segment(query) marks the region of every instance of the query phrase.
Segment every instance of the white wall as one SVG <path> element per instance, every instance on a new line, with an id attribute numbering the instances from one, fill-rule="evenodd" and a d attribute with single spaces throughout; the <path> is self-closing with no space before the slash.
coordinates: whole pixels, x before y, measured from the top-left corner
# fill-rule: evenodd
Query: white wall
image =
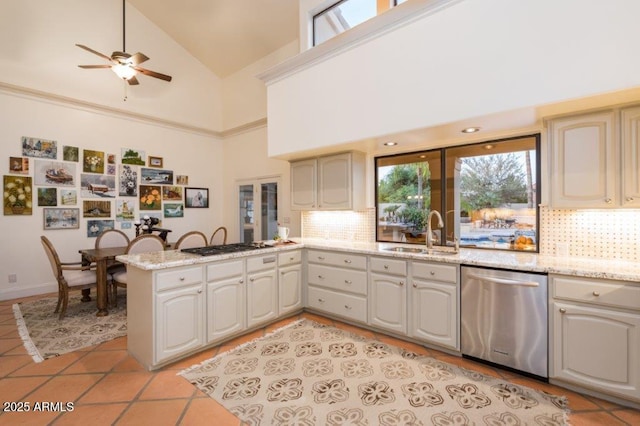
<path id="1" fill-rule="evenodd" d="M 634 87 L 640 85 L 640 57 L 632 54 L 634 41 L 640 38 L 640 28 L 634 18 L 640 14 L 640 2 L 633 0 L 565 0 L 561 2 L 553 0 L 493 0 L 479 1 L 463 0 L 433 14 L 424 16 L 379 37 L 372 38 L 325 59 L 319 58 L 309 66 L 302 66 L 283 78 L 273 78 L 268 87 L 269 155 L 278 156 L 438 125 L 489 114 L 546 104 Z M 384 15 L 392 16 L 393 9 Z"/>
<path id="2" fill-rule="evenodd" d="M 22 156 L 20 138 L 26 136 L 57 140 L 60 160 L 62 145 L 113 153 L 119 158 L 123 147 L 138 149 L 164 159 L 164 167 L 189 177 L 189 186 L 210 188 L 210 209 L 186 209 L 184 219 L 165 219 L 163 226 L 173 230 L 168 239 L 173 242 L 185 231 L 197 229 L 208 232 L 223 220 L 223 147 L 218 132 L 222 131 L 222 109 L 221 80 L 132 7 L 127 4 L 127 52 L 144 52 L 151 59 L 143 64 L 145 68 L 172 75 L 173 81 L 169 83 L 145 76 L 139 76 L 140 85 L 126 88 L 127 102 L 123 101 L 126 86 L 109 70 L 85 70 L 78 68 L 77 64 L 101 64 L 107 61 L 75 46 L 78 42 L 106 54 L 122 49 L 122 3 L 117 0 L 90 1 L 72 0 L 47 1 L 35 0 L 3 1 L 0 16 L 0 154 L 5 165 L 0 167 L 1 175 L 7 175 L 9 156 Z M 39 240 L 40 235 L 49 236 L 65 261 L 79 260 L 78 248 L 93 247 L 94 239 L 87 238 L 86 219 L 82 219 L 79 230 L 43 231 L 43 212 L 35 197 L 32 216 L 0 216 L 0 234 L 5 242 L 0 249 L 0 300 L 57 290 L 56 285 Z M 17 274 L 18 283 L 8 284 L 8 274 Z M 135 235 L 132 229 L 125 231 L 131 236 Z M 34 162 L 31 158 L 31 177 Z"/>
<path id="3" fill-rule="evenodd" d="M 220 89 L 220 80 L 174 41 L 128 4 L 126 8 L 126 48 L 129 53 L 142 52 L 150 58 L 142 67 L 173 76 L 171 83 L 145 76 L 139 76 L 140 85 L 127 88 L 128 101 L 124 102 L 125 84 L 109 69 L 84 70 L 76 66 L 80 64 L 104 64 L 108 61 L 75 46 L 78 42 L 109 56 L 113 51 L 122 49 L 122 3 L 118 0 L 87 1 L 83 0 L 59 0 L 53 1 L 31 0 L 10 1 L 2 0 L 0 8 L 0 82 L 69 97 L 216 131 L 221 131 L 222 118 Z"/>

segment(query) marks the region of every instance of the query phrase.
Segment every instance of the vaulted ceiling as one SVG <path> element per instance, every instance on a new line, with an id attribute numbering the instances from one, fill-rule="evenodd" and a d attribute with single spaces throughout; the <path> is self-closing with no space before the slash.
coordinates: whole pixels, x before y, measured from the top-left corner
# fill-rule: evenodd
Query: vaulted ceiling
<path id="1" fill-rule="evenodd" d="M 298 38 L 298 20 L 299 0 L 126 0 L 135 8 L 166 33 L 219 77 L 223 78 L 236 72 Z"/>

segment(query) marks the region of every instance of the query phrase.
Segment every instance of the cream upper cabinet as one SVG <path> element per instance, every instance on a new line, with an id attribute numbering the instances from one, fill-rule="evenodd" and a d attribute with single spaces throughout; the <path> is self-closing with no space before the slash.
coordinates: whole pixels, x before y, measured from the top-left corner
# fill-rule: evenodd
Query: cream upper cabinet
<path id="1" fill-rule="evenodd" d="M 621 204 L 625 206 L 634 207 L 640 206 L 640 106 L 622 110 L 621 115 L 621 130 L 622 152 L 623 169 L 622 194 Z"/>
<path id="2" fill-rule="evenodd" d="M 294 162 L 291 163 L 291 210 L 355 210 L 364 208 L 365 202 L 365 155 L 358 152 L 350 152 Z"/>
<path id="3" fill-rule="evenodd" d="M 606 208 L 616 206 L 616 178 L 617 152 L 615 140 L 615 111 L 606 111 L 577 116 L 556 118 L 549 122 L 549 132 L 550 150 L 552 155 L 550 168 L 551 200 L 552 208 Z"/>

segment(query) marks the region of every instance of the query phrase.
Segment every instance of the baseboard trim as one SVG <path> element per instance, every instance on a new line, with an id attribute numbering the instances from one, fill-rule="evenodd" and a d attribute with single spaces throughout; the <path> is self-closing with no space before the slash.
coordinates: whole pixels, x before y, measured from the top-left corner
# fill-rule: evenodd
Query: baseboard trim
<path id="1" fill-rule="evenodd" d="M 4 289 L 0 289 L 0 301 L 4 301 L 45 294 L 57 292 L 57 284 L 53 283 L 44 283 L 38 285 L 26 287 L 15 287 Z"/>

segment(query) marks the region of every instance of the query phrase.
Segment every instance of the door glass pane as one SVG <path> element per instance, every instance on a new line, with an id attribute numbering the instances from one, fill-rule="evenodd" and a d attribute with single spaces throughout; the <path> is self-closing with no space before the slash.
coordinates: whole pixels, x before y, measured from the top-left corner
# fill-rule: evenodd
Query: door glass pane
<path id="1" fill-rule="evenodd" d="M 277 204 L 277 182 L 261 183 L 261 216 L 262 220 L 261 233 L 261 240 L 269 240 L 273 238 L 277 232 L 278 202 Z"/>
<path id="2" fill-rule="evenodd" d="M 240 223 L 240 242 L 250 242 L 254 241 L 254 204 L 253 187 L 252 183 L 247 185 L 241 185 L 239 188 L 239 209 L 240 215 L 239 219 Z"/>

